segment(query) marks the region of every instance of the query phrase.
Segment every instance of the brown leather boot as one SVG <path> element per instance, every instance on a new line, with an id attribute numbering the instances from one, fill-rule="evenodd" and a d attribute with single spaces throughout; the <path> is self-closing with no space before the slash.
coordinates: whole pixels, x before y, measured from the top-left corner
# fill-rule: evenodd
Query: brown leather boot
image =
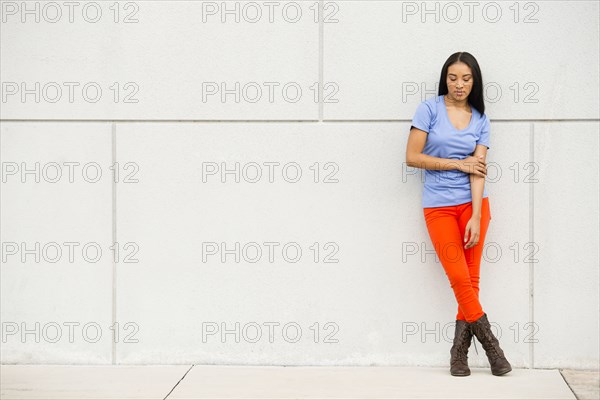
<path id="1" fill-rule="evenodd" d="M 450 371 L 452 376 L 470 376 L 470 370 L 468 366 L 468 359 L 467 355 L 472 339 L 472 333 L 470 329 L 468 321 L 456 320 L 455 330 L 455 334 L 452 347 L 450 351 L 451 355 L 451 359 L 450 363 L 451 365 Z"/>
<path id="2" fill-rule="evenodd" d="M 505 357 L 503 351 L 500 347 L 497 339 L 493 334 L 491 327 L 486 314 L 484 313 L 478 320 L 470 323 L 470 327 L 473 333 L 477 338 L 486 352 L 491 367 L 492 375 L 504 375 L 512 370 L 511 365 Z"/>

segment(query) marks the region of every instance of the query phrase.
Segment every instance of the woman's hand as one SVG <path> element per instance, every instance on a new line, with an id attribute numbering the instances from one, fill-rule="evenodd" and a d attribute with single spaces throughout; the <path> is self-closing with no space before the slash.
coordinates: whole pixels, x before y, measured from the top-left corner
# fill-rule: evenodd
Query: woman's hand
<path id="1" fill-rule="evenodd" d="M 464 242 L 466 242 L 465 249 L 471 248 L 479 243 L 480 233 L 480 218 L 475 217 L 471 217 L 466 226 L 465 231 Z M 470 233 L 470 239 L 468 238 Z"/>
<path id="2" fill-rule="evenodd" d="M 483 159 L 482 155 L 478 156 L 480 157 L 470 156 L 466 157 L 466 158 L 459 161 L 459 169 L 463 172 L 476 175 L 476 176 L 485 177 L 487 173 L 486 163 Z"/>

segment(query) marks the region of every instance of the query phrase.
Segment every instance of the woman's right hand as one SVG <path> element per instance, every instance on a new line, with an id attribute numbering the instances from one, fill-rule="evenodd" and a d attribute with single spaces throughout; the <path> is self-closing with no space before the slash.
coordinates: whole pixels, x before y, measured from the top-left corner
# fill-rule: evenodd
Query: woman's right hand
<path id="1" fill-rule="evenodd" d="M 472 156 L 468 156 L 467 158 L 460 160 L 459 165 L 459 169 L 463 172 L 476 175 L 476 176 L 485 177 L 487 173 L 486 163 L 484 162 L 482 154 L 478 157 Z"/>

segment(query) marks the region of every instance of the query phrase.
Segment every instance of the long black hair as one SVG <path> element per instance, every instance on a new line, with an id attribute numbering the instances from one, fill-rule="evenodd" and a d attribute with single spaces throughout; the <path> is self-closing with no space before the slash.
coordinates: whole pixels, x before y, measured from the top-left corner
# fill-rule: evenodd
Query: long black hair
<path id="1" fill-rule="evenodd" d="M 446 81 L 447 77 L 448 67 L 458 62 L 464 63 L 469 66 L 472 72 L 473 84 L 472 89 L 469 95 L 468 100 L 471 106 L 478 110 L 481 115 L 484 115 L 485 111 L 483 92 L 482 74 L 478 63 L 474 56 L 467 52 L 456 52 L 447 59 L 443 66 L 439 83 L 438 95 L 445 95 L 448 93 L 448 89 Z"/>

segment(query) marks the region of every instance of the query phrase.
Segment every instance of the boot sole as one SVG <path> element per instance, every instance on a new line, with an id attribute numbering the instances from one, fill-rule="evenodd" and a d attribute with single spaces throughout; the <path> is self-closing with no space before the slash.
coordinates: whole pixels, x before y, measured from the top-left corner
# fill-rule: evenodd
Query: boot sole
<path id="1" fill-rule="evenodd" d="M 468 376 L 470 375 L 470 371 L 469 373 L 460 374 L 452 373 L 450 374 L 453 376 Z"/>
<path id="2" fill-rule="evenodd" d="M 512 368 L 509 368 L 509 369 L 502 371 L 494 373 L 491 373 L 496 376 L 500 376 L 512 371 Z"/>

